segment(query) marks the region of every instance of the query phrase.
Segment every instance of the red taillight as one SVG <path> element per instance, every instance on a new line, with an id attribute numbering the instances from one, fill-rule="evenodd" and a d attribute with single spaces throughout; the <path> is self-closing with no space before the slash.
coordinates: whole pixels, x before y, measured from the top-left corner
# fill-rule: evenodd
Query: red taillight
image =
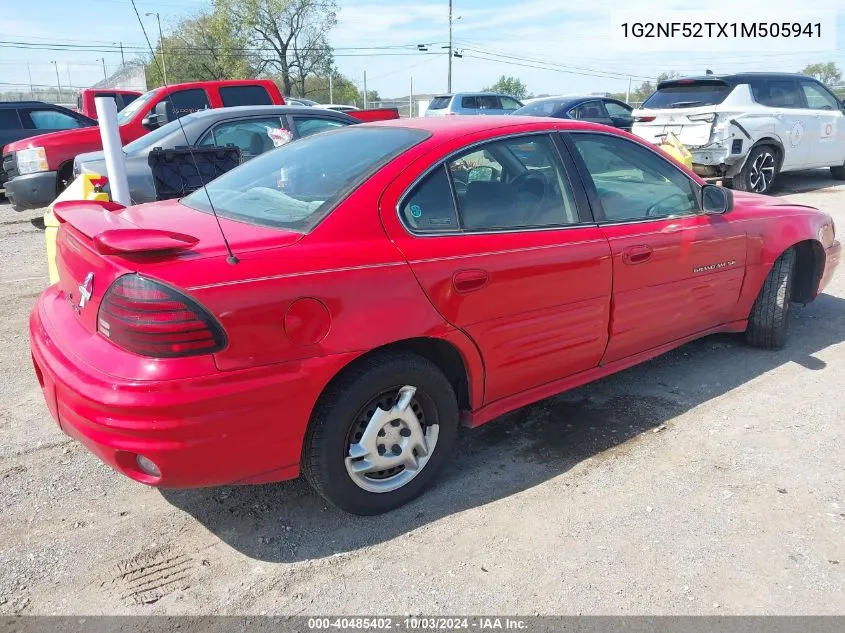
<path id="1" fill-rule="evenodd" d="M 148 357 L 177 357 L 211 353 L 222 349 L 226 342 L 224 333 L 218 322 L 202 307 L 192 299 L 165 285 L 135 274 L 119 277 L 109 288 L 100 305 L 97 324 L 98 332 L 123 349 Z"/>
<path id="2" fill-rule="evenodd" d="M 651 122 L 655 120 L 657 116 L 635 116 L 634 119 L 635 122 Z"/>

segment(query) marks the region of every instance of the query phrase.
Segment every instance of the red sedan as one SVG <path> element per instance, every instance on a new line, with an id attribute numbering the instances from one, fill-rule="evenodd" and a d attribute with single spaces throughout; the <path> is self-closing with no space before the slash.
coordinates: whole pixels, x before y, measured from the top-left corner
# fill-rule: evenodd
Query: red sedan
<path id="1" fill-rule="evenodd" d="M 624 132 L 597 125 L 561 120 L 502 117 L 454 117 L 367 124 L 313 136 L 256 158 L 182 200 L 124 208 L 112 203 L 73 202 L 57 205 L 59 282 L 41 294 L 30 320 L 32 357 L 49 408 L 61 428 L 114 468 L 139 482 L 168 488 L 279 481 L 303 474 L 331 502 L 352 513 L 376 514 L 404 504 L 427 487 L 453 447 L 459 422 L 472 428 L 515 409 L 628 367 L 713 332 L 743 332 L 753 346 L 775 348 L 785 344 L 790 302 L 811 302 L 829 280 L 841 256 L 831 217 L 815 209 L 706 184 L 655 148 Z"/>

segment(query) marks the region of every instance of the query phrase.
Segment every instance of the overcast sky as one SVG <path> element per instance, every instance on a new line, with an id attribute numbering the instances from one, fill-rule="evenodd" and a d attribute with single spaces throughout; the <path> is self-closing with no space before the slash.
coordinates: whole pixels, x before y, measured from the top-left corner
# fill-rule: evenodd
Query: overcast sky
<path id="1" fill-rule="evenodd" d="M 663 71 L 702 74 L 708 67 L 716 72 L 763 70 L 797 71 L 812 61 L 834 61 L 845 69 L 845 0 L 813 0 L 812 10 L 838 10 L 836 50 L 830 52 L 784 51 L 756 52 L 683 51 L 643 54 L 616 51 L 610 44 L 610 11 L 623 9 L 631 12 L 633 4 L 616 0 L 591 0 L 575 3 L 556 0 L 455 0 L 454 42 L 463 57 L 453 60 L 453 90 L 477 90 L 493 82 L 500 74 L 519 75 L 533 93 L 563 93 L 625 90 L 631 75 L 634 85 Z M 448 38 L 447 0 L 395 0 L 381 4 L 370 0 L 340 0 L 339 26 L 331 35 L 340 70 L 361 84 L 366 69 L 368 88 L 378 90 L 383 97 L 407 95 L 411 76 L 416 93 L 445 91 L 447 58 L 440 53 Z M 145 42 L 129 0 L 37 0 L 29 4 L 16 0 L 0 0 L 0 42 L 24 41 L 40 44 L 109 44 L 119 41 L 138 48 Z M 0 43 L 0 84 L 28 84 L 27 61 L 35 84 L 55 85 L 56 75 L 51 61 L 57 61 L 62 85 L 86 86 L 103 78 L 102 57 L 110 73 L 120 61 L 119 53 L 57 50 L 24 50 Z M 752 0 L 741 3 L 730 1 L 708 3 L 707 10 L 714 20 L 728 20 L 736 5 L 752 11 L 763 21 L 773 10 L 803 20 L 794 0 Z M 143 13 L 160 11 L 165 32 L 179 17 L 203 6 L 205 0 L 138 0 L 138 5 L 152 38 L 158 36 L 154 18 L 144 17 Z M 648 11 L 691 8 L 688 1 L 651 0 Z M 399 47 L 429 44 L 429 54 L 410 48 L 359 49 L 366 47 Z"/>

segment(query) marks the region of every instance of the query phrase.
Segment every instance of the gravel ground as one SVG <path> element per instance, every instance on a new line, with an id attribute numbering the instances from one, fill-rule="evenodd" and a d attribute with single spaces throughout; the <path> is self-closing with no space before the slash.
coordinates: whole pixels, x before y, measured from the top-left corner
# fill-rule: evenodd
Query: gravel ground
<path id="1" fill-rule="evenodd" d="M 503 417 L 475 431 L 463 431 L 454 457 L 433 490 L 403 509 L 381 517 L 357 518 L 329 508 L 303 482 L 187 491 L 157 491 L 120 477 L 59 431 L 46 410 L 29 361 L 27 315 L 47 279 L 42 232 L 32 223 L 39 213 L 17 214 L 0 202 L 0 371 L 4 394 L 0 406 L 0 614 L 320 614 L 470 614 L 474 613 L 553 614 L 844 614 L 845 605 L 845 406 L 838 396 L 845 379 L 845 271 L 816 302 L 792 313 L 792 339 L 782 352 L 750 350 L 735 336 L 711 336 L 628 371 Z M 785 176 L 780 194 L 831 212 L 845 228 L 845 186 L 837 186 L 824 171 Z"/>

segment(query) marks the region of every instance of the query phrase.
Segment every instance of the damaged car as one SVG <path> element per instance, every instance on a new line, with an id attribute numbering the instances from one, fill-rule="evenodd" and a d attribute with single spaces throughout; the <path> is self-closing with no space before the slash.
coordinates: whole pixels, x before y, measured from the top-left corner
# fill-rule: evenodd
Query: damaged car
<path id="1" fill-rule="evenodd" d="M 723 180 L 734 189 L 759 193 L 769 193 L 779 173 L 806 169 L 829 167 L 834 178 L 845 181 L 845 105 L 823 84 L 812 77 L 787 73 L 743 73 L 675 79 L 660 82 L 656 91 L 634 113 L 633 133 L 653 143 L 659 143 L 668 132 L 674 133 L 692 154 L 694 171 L 702 177 Z"/>

